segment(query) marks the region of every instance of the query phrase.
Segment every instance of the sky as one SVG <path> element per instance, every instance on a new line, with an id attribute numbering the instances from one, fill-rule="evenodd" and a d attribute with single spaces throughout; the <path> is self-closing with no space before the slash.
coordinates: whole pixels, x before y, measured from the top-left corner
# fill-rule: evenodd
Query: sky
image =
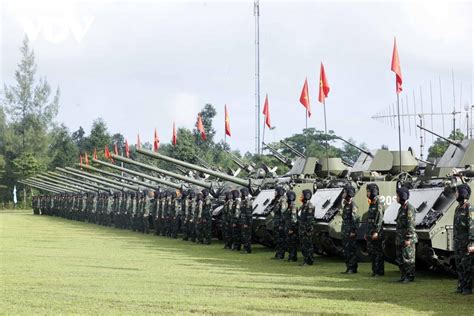
<path id="1" fill-rule="evenodd" d="M 217 140 L 224 138 L 224 105 L 228 106 L 232 136 L 226 139 L 232 148 L 243 152 L 255 150 L 255 61 L 253 1 L 22 1 L 0 0 L 0 77 L 2 83 L 13 84 L 15 67 L 20 59 L 19 46 L 27 33 L 35 51 L 39 74 L 46 77 L 51 85 L 61 89 L 60 107 L 57 119 L 74 131 L 81 126 L 88 132 L 94 119 L 101 117 L 106 121 L 109 131 L 122 133 L 132 143 L 139 132 L 142 141 L 152 141 L 155 127 L 162 142 L 171 141 L 173 120 L 180 127 L 193 128 L 198 111 L 208 102 L 218 109 L 214 123 Z M 265 132 L 265 141 L 273 142 L 300 132 L 305 126 L 305 111 L 299 100 L 304 80 L 308 77 L 312 116 L 308 120 L 308 127 L 324 130 L 324 109 L 318 100 L 319 67 L 323 61 L 331 90 L 326 101 L 327 128 L 345 138 L 351 138 L 372 148 L 388 145 L 393 150 L 398 149 L 398 135 L 393 120 L 374 120 L 372 116 L 387 113 L 396 106 L 395 75 L 390 69 L 394 37 L 396 37 L 404 83 L 400 100 L 404 113 L 420 112 L 422 104 L 424 112 L 452 112 L 455 105 L 457 112 L 472 104 L 472 44 L 473 9 L 471 1 L 272 1 L 260 0 L 260 63 L 261 107 L 267 93 L 274 130 Z M 412 115 L 409 125 L 408 119 L 402 121 L 402 148 L 412 147 L 419 156 L 419 133 L 415 134 L 415 119 Z M 445 135 L 452 129 L 452 116 L 447 115 L 443 121 L 440 116 L 425 117 L 425 126 Z M 466 130 L 466 113 L 457 114 L 456 124 Z M 427 134 L 425 140 L 425 154 L 433 139 Z"/>

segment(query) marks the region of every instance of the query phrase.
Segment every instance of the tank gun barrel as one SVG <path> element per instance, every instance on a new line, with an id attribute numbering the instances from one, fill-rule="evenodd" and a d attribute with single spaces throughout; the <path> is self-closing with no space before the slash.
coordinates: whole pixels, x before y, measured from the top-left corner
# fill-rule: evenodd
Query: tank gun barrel
<path id="1" fill-rule="evenodd" d="M 40 184 L 46 187 L 51 188 L 56 188 L 63 192 L 73 193 L 75 192 L 79 192 L 79 190 L 77 190 L 62 186 L 63 185 L 56 184 L 40 179 L 32 178 L 27 179 L 27 181 L 28 181 L 35 184 Z"/>
<path id="2" fill-rule="evenodd" d="M 105 175 L 119 179 L 129 182 L 130 182 L 146 187 L 153 189 L 156 189 L 156 185 L 138 180 L 134 179 L 128 178 L 124 176 L 110 172 L 90 166 L 86 165 L 85 167 L 83 164 L 82 168 L 99 173 L 103 175 Z"/>
<path id="3" fill-rule="evenodd" d="M 123 187 L 113 184 L 97 179 L 94 178 L 87 175 L 82 174 L 75 171 L 75 169 L 71 170 L 67 170 L 63 168 L 57 167 L 56 168 L 57 170 L 63 173 L 65 173 L 71 176 L 78 177 L 85 180 L 94 182 L 95 183 L 99 184 L 107 188 L 112 189 L 119 190 L 119 191 L 123 190 Z"/>
<path id="4" fill-rule="evenodd" d="M 288 158 L 279 153 L 277 150 L 270 145 L 269 145 L 264 142 L 261 143 L 267 148 L 267 149 L 271 151 L 273 156 L 278 160 L 287 166 L 291 168 L 293 164 L 291 160 Z"/>
<path id="5" fill-rule="evenodd" d="M 224 173 L 212 170 L 207 169 L 203 167 L 186 162 L 166 156 L 149 150 L 141 149 L 137 149 L 136 151 L 142 154 L 153 158 L 162 160 L 193 170 L 201 172 L 206 173 L 213 176 L 233 183 L 242 186 L 246 187 L 250 187 L 250 184 L 248 180 L 244 180 L 233 176 L 228 175 Z"/>
<path id="6" fill-rule="evenodd" d="M 37 189 L 44 191 L 46 191 L 57 194 L 61 193 L 61 191 L 56 189 L 48 188 L 38 184 L 33 184 L 23 180 L 19 180 L 18 182 L 23 184 L 24 185 L 36 188 Z"/>
<path id="7" fill-rule="evenodd" d="M 334 136 L 337 138 L 341 140 L 347 144 L 355 148 L 361 152 L 373 158 L 374 158 L 373 154 L 370 151 L 363 149 L 360 147 L 346 140 L 341 137 L 337 136 Z"/>
<path id="8" fill-rule="evenodd" d="M 41 174 L 37 175 L 37 177 L 42 179 L 47 180 L 51 182 L 56 183 L 69 187 L 83 191 L 89 191 L 90 189 L 89 187 L 85 187 L 82 185 L 75 183 L 73 183 L 57 179 L 57 178 L 52 177 L 47 174 Z"/>
<path id="9" fill-rule="evenodd" d="M 212 189 L 212 184 L 185 176 L 156 167 L 127 158 L 118 155 L 112 154 L 112 158 L 125 163 L 130 164 L 149 170 L 180 180 L 197 185 L 198 186 L 203 187 L 208 189 Z"/>
<path id="10" fill-rule="evenodd" d="M 438 134 L 426 128 L 419 125 L 417 125 L 417 127 L 434 135 L 455 146 L 459 148 L 463 148 L 463 146 L 459 143 L 458 142 L 445 137 Z"/>
<path id="11" fill-rule="evenodd" d="M 285 146 L 292 152 L 297 156 L 301 158 L 306 159 L 306 155 L 305 155 L 295 148 L 283 140 L 280 140 L 281 143 Z"/>
<path id="12" fill-rule="evenodd" d="M 159 178 L 146 174 L 133 170 L 123 167 L 118 166 L 110 163 L 95 159 L 93 159 L 93 162 L 99 163 L 100 165 L 112 168 L 132 175 L 139 176 L 144 178 L 155 182 L 169 187 L 177 189 L 181 189 L 183 187 L 179 184 L 175 183 Z"/>
<path id="13" fill-rule="evenodd" d="M 89 188 L 90 191 L 100 190 L 105 191 L 109 191 L 109 189 L 100 186 L 92 183 L 88 182 L 75 178 L 68 177 L 62 174 L 57 173 L 53 171 L 48 171 L 48 175 L 55 178 L 68 182 L 81 184 L 82 185 Z"/>
<path id="14" fill-rule="evenodd" d="M 103 177 L 103 176 L 93 174 L 89 172 L 82 171 L 74 168 L 68 167 L 64 169 L 80 174 L 96 179 L 107 182 L 109 183 L 120 187 L 121 186 L 128 189 L 136 191 L 140 190 L 139 189 L 139 187 L 118 181 Z"/>
<path id="15" fill-rule="evenodd" d="M 245 170 L 249 173 L 255 171 L 255 165 L 252 163 L 246 163 L 241 159 L 234 154 L 229 150 L 225 149 L 226 153 L 230 156 L 233 162 L 240 168 Z"/>

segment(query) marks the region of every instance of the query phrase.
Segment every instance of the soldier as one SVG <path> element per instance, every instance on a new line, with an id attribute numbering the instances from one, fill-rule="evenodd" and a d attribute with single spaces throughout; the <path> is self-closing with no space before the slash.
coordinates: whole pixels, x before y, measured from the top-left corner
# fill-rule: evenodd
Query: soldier
<path id="1" fill-rule="evenodd" d="M 233 205 L 231 214 L 232 232 L 232 250 L 241 251 L 241 243 L 242 245 L 241 234 L 240 224 L 241 216 L 241 207 L 240 190 L 232 190 Z"/>
<path id="2" fill-rule="evenodd" d="M 174 192 L 171 192 L 170 207 L 170 231 L 169 236 L 172 238 L 176 239 L 178 234 L 179 224 L 178 219 L 178 215 L 180 211 L 180 208 L 178 196 L 176 191 L 172 191 Z"/>
<path id="3" fill-rule="evenodd" d="M 155 220 L 154 226 L 155 230 L 154 234 L 158 236 L 160 235 L 161 225 L 161 194 L 157 189 L 154 193 L 155 199 L 155 205 L 154 203 L 155 211 L 155 216 L 154 220 Z"/>
<path id="4" fill-rule="evenodd" d="M 272 203 L 273 207 L 272 211 L 273 219 L 273 229 L 275 241 L 275 249 L 276 253 L 273 259 L 284 259 L 286 248 L 286 242 L 285 223 L 284 214 L 288 206 L 285 197 L 285 190 L 281 187 L 277 187 L 275 190 L 275 197 Z"/>
<path id="5" fill-rule="evenodd" d="M 196 242 L 196 229 L 195 225 L 197 214 L 197 208 L 196 195 L 194 191 L 190 191 L 189 195 L 190 207 L 190 212 L 189 217 L 190 215 L 189 226 L 189 240 L 192 242 Z"/>
<path id="6" fill-rule="evenodd" d="M 298 209 L 296 206 L 296 195 L 294 191 L 288 191 L 286 192 L 288 208 L 284 215 L 286 215 L 285 220 L 285 226 L 287 241 L 286 241 L 288 249 L 288 261 L 297 262 L 298 234 Z"/>
<path id="7" fill-rule="evenodd" d="M 143 212 L 143 233 L 148 234 L 149 234 L 150 226 L 150 215 L 152 212 L 151 207 L 152 203 L 150 200 L 149 196 L 148 191 L 144 191 L 144 195 Z"/>
<path id="8" fill-rule="evenodd" d="M 230 191 L 225 193 L 225 200 L 224 205 L 222 209 L 222 234 L 224 242 L 224 249 L 231 249 L 232 247 L 232 229 L 231 222 L 232 204 L 233 206 L 232 199 L 232 194 Z"/>
<path id="9" fill-rule="evenodd" d="M 395 282 L 409 283 L 414 281 L 415 277 L 415 254 L 416 256 L 415 248 L 417 241 L 417 235 L 415 231 L 415 218 L 416 210 L 409 202 L 409 192 L 408 188 L 402 187 L 397 190 L 397 201 L 400 205 L 396 219 L 396 239 L 395 243 L 396 249 L 396 260 L 399 266 L 401 278 Z"/>
<path id="10" fill-rule="evenodd" d="M 357 234 L 359 222 L 359 216 L 357 213 L 357 206 L 353 200 L 355 194 L 355 190 L 350 184 L 344 189 L 342 207 L 342 226 L 341 224 L 342 241 L 344 249 L 346 268 L 345 274 L 350 274 L 357 273 L 358 266 L 357 249 Z"/>
<path id="11" fill-rule="evenodd" d="M 210 245 L 211 243 L 212 229 L 212 201 L 210 196 L 209 195 L 209 190 L 203 188 L 202 193 L 203 198 L 203 202 L 202 227 L 202 242 L 205 244 Z"/>
<path id="12" fill-rule="evenodd" d="M 303 203 L 300 209 L 299 226 L 299 233 L 302 253 L 304 260 L 303 266 L 309 265 L 313 265 L 314 261 L 313 233 L 314 219 L 314 207 L 310 201 L 312 196 L 312 191 L 307 189 L 302 191 L 302 201 Z"/>
<path id="13" fill-rule="evenodd" d="M 242 238 L 243 248 L 244 253 L 251 253 L 252 226 L 252 212 L 253 210 L 252 205 L 252 201 L 247 188 L 242 188 L 240 191 L 242 196 L 241 207 L 241 219 L 240 221 Z"/>
<path id="14" fill-rule="evenodd" d="M 454 250 L 455 260 L 458 276 L 458 281 L 456 293 L 461 293 L 464 295 L 472 294 L 472 266 L 473 262 L 472 257 L 472 253 L 474 253 L 474 209 L 470 206 L 469 199 L 471 194 L 471 190 L 469 186 L 465 184 L 457 186 L 456 197 L 458 204 L 455 211 L 453 227 L 454 225 Z"/>
<path id="15" fill-rule="evenodd" d="M 191 203 L 188 197 L 189 193 L 184 191 L 182 193 L 181 203 L 181 207 L 183 216 L 183 241 L 188 241 L 190 236 L 190 226 L 189 228 L 191 218 L 190 215 L 190 203 Z"/>
<path id="16" fill-rule="evenodd" d="M 196 239 L 196 243 L 202 244 L 203 242 L 203 226 L 202 222 L 203 218 L 203 196 L 201 192 L 198 192 L 196 196 L 196 212 L 195 216 L 196 220 L 195 221 Z"/>
<path id="17" fill-rule="evenodd" d="M 379 198 L 379 187 L 374 183 L 367 184 L 367 194 L 369 205 L 367 216 L 367 229 L 364 237 L 367 243 L 367 248 L 372 264 L 372 277 L 379 277 L 384 275 L 384 264 L 383 241 L 384 237 L 383 230 L 383 225 L 384 207 Z"/>

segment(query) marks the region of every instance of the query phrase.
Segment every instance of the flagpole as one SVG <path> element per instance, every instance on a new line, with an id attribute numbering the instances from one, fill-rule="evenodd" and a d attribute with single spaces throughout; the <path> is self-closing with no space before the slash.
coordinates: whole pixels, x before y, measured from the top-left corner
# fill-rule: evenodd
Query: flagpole
<path id="1" fill-rule="evenodd" d="M 327 165 L 328 179 L 330 176 L 329 160 L 328 149 L 328 136 L 327 127 L 326 112 L 325 101 L 325 97 L 323 100 L 324 118 L 325 127 L 326 143 L 326 155 Z"/>
<path id="2" fill-rule="evenodd" d="M 398 125 L 398 132 L 399 150 L 399 160 L 400 174 L 402 171 L 402 161 L 401 142 L 401 134 L 400 115 L 400 110 L 399 99 L 399 95 L 397 92 L 397 107 Z"/>
<path id="3" fill-rule="evenodd" d="M 306 107 L 305 122 L 305 129 L 307 133 L 308 125 L 308 110 Z M 308 137 L 306 134 L 305 141 L 306 145 L 304 146 L 306 147 L 305 150 L 306 156 L 308 153 Z"/>
<path id="4" fill-rule="evenodd" d="M 263 154 L 263 143 L 265 142 L 265 138 L 263 137 L 265 137 L 266 117 L 265 115 L 264 125 L 263 123 L 262 138 L 261 150 L 260 154 Z"/>

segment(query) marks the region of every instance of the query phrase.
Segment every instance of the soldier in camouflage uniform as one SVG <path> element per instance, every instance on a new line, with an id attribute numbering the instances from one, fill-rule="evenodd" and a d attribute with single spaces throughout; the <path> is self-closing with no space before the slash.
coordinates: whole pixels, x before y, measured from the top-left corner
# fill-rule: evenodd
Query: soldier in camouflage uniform
<path id="1" fill-rule="evenodd" d="M 395 242 L 396 250 L 396 260 L 399 266 L 401 278 L 395 282 L 409 283 L 414 281 L 415 277 L 416 244 L 418 240 L 415 230 L 415 220 L 416 210 L 409 202 L 409 192 L 408 188 L 402 187 L 397 190 L 397 201 L 400 205 L 396 219 L 396 238 Z"/>
<path id="2" fill-rule="evenodd" d="M 189 193 L 190 192 L 184 192 L 182 193 L 181 204 L 183 222 L 183 239 L 184 241 L 188 241 L 190 236 L 190 222 L 191 218 L 190 207 L 191 202 L 189 198 L 188 199 Z"/>
<path id="3" fill-rule="evenodd" d="M 151 209 L 153 204 L 149 196 L 148 191 L 145 191 L 144 194 L 143 213 L 143 233 L 148 234 L 149 234 L 150 228 L 150 217 L 152 213 L 153 210 Z"/>
<path id="4" fill-rule="evenodd" d="M 161 231 L 161 192 L 157 191 L 154 192 L 155 198 L 155 209 L 154 226 L 155 230 L 154 234 L 158 236 L 160 235 Z"/>
<path id="5" fill-rule="evenodd" d="M 212 234 L 212 202 L 211 198 L 209 194 L 209 190 L 205 189 L 202 190 L 203 199 L 203 203 L 202 226 L 202 240 L 203 244 L 207 244 L 207 245 L 211 244 Z"/>
<path id="6" fill-rule="evenodd" d="M 176 191 L 175 191 L 171 193 L 171 201 L 170 214 L 171 222 L 170 237 L 176 239 L 178 235 L 179 225 L 179 215 L 181 211 L 180 203 L 178 195 Z"/>
<path id="7" fill-rule="evenodd" d="M 288 251 L 288 261 L 297 262 L 298 234 L 298 209 L 296 206 L 296 193 L 293 191 L 287 191 L 286 194 L 288 207 L 285 213 L 285 227 L 287 240 L 286 240 Z"/>
<path id="8" fill-rule="evenodd" d="M 196 195 L 194 191 L 190 191 L 189 197 L 190 205 L 190 212 L 189 231 L 189 240 L 192 242 L 196 242 L 196 228 L 195 224 L 197 215 L 197 206 Z"/>
<path id="9" fill-rule="evenodd" d="M 240 190 L 242 199 L 241 204 L 241 218 L 240 222 L 242 238 L 243 249 L 244 253 L 251 253 L 252 226 L 252 214 L 253 210 L 252 205 L 252 201 L 247 188 L 243 188 Z"/>
<path id="10" fill-rule="evenodd" d="M 232 199 L 232 194 L 230 191 L 225 193 L 225 201 L 222 210 L 222 234 L 224 242 L 224 249 L 231 249 L 232 247 L 232 231 L 231 220 L 232 204 L 233 206 Z"/>
<path id="11" fill-rule="evenodd" d="M 458 275 L 458 281 L 456 293 L 461 293 L 464 295 L 472 294 L 472 271 L 474 247 L 474 211 L 469 202 L 471 191 L 470 187 L 465 184 L 457 186 L 456 197 L 458 204 L 455 211 L 454 220 L 454 248 L 455 262 Z"/>
<path id="12" fill-rule="evenodd" d="M 367 229 L 364 237 L 367 242 L 367 248 L 372 264 L 372 277 L 384 276 L 384 264 L 383 241 L 384 237 L 383 230 L 383 226 L 384 207 L 379 198 L 379 189 L 377 185 L 373 183 L 367 184 L 367 194 L 369 205 L 367 216 Z"/>
<path id="13" fill-rule="evenodd" d="M 273 207 L 272 211 L 273 219 L 273 228 L 275 243 L 275 249 L 276 253 L 273 259 L 284 259 L 286 248 L 286 240 L 285 223 L 284 214 L 287 208 L 287 204 L 285 196 L 285 190 L 281 187 L 277 187 L 275 190 L 275 197 L 272 203 Z"/>
<path id="14" fill-rule="evenodd" d="M 299 233 L 302 253 L 304 260 L 303 266 L 309 265 L 313 265 L 314 261 L 313 231 L 314 227 L 314 207 L 310 201 L 312 196 L 312 190 L 303 190 L 302 195 L 302 201 L 303 203 L 300 209 L 299 226 Z"/>
<path id="15" fill-rule="evenodd" d="M 350 184 L 344 189 L 342 205 L 342 226 L 341 224 L 342 241 L 344 249 L 346 268 L 345 274 L 350 274 L 357 273 L 358 266 L 357 245 L 357 234 L 359 223 L 359 216 L 357 212 L 358 210 L 357 206 L 353 199 L 355 195 L 355 190 Z"/>
<path id="16" fill-rule="evenodd" d="M 231 214 L 232 232 L 232 250 L 241 251 L 241 244 L 242 244 L 240 224 L 241 216 L 241 207 L 240 190 L 232 190 L 233 205 Z"/>

